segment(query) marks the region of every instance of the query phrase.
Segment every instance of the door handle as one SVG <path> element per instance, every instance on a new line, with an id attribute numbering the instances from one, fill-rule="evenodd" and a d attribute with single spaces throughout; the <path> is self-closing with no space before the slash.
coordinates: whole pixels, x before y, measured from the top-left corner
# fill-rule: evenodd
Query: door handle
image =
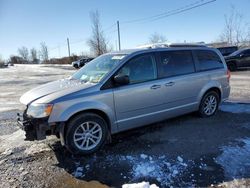
<path id="1" fill-rule="evenodd" d="M 170 87 L 168 86 L 172 86 L 176 83 L 172 82 L 167 82 L 169 83 L 165 83 L 165 86 Z"/>
<path id="2" fill-rule="evenodd" d="M 161 88 L 161 85 L 155 85 L 151 86 L 151 89 L 157 89 Z"/>

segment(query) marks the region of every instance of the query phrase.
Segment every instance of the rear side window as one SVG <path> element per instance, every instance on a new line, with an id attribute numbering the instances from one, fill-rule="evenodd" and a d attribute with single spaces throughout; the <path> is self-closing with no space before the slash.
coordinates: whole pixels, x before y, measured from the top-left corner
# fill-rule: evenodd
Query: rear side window
<path id="1" fill-rule="evenodd" d="M 195 72 L 194 63 L 193 61 L 192 52 L 188 50 L 181 50 L 179 51 L 170 51 L 160 52 L 160 61 L 159 68 L 158 73 L 159 71 L 159 77 L 162 78 L 168 77 L 181 75 L 188 74 Z"/>
<path id="2" fill-rule="evenodd" d="M 220 58 L 215 52 L 208 50 L 196 50 L 195 52 L 200 65 L 200 70 L 203 71 L 209 70 L 222 68 L 224 67 L 222 62 Z"/>

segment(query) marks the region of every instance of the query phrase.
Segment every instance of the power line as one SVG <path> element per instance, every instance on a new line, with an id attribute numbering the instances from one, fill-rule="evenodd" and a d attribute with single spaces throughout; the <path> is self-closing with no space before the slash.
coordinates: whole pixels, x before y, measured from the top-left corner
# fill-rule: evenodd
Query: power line
<path id="1" fill-rule="evenodd" d="M 217 0 L 210 0 L 210 1 L 202 3 L 202 4 L 197 5 L 187 8 L 186 8 L 182 10 L 177 11 L 170 14 L 167 14 L 163 16 L 153 19 L 150 21 L 154 21 L 165 18 L 166 17 L 172 16 L 177 14 L 191 10 L 205 5 L 215 2 Z"/>
<path id="2" fill-rule="evenodd" d="M 71 42 L 70 41 L 70 45 L 73 45 L 79 43 L 86 42 L 86 39 L 82 39 L 77 41 Z"/>
<path id="3" fill-rule="evenodd" d="M 110 26 L 103 29 L 103 32 L 110 30 L 118 24 L 115 23 L 111 25 Z"/>
<path id="4" fill-rule="evenodd" d="M 149 21 L 147 22 L 155 21 L 159 19 L 160 19 L 174 15 L 196 8 L 215 2 L 217 0 L 211 0 L 207 1 L 203 0 L 200 0 L 195 2 L 181 7 L 173 10 L 167 11 L 163 13 L 151 16 L 138 19 L 137 19 L 126 21 L 121 22 L 121 23 L 126 24 L 142 22 L 144 22 Z"/>

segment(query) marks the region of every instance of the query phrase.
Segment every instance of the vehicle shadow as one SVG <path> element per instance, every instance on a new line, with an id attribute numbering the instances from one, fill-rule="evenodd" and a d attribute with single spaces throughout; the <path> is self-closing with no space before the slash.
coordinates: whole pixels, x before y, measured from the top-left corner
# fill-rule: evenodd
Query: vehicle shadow
<path id="1" fill-rule="evenodd" d="M 76 156 L 71 154 L 61 147 L 59 141 L 52 145 L 53 150 L 57 158 L 59 167 L 64 169 L 78 179 L 87 180 L 85 181 L 96 180 L 110 186 L 121 187 L 122 183 L 145 181 L 149 181 L 156 184 L 161 187 L 167 187 L 171 186 L 178 187 L 194 186 L 203 187 L 208 186 L 226 181 L 230 181 L 234 177 L 225 176 L 226 167 L 216 161 L 223 153 L 222 147 L 229 145 L 239 147 L 238 139 L 245 138 L 250 138 L 250 130 L 243 126 L 250 122 L 250 115 L 246 114 L 237 114 L 227 113 L 219 111 L 214 117 L 202 119 L 198 117 L 194 114 L 190 114 L 140 128 L 124 132 L 113 136 L 112 143 L 104 146 L 103 149 L 92 155 L 88 156 Z M 250 178 L 250 172 L 239 172 L 237 178 Z"/>

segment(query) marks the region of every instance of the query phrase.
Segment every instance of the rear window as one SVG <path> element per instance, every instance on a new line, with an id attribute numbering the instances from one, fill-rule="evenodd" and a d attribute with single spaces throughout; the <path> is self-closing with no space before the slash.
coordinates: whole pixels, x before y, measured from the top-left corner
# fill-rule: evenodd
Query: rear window
<path id="1" fill-rule="evenodd" d="M 224 67 L 222 62 L 220 58 L 215 52 L 208 50 L 196 50 L 195 52 L 200 65 L 200 70 L 203 71 L 217 69 L 222 68 Z"/>
<path id="2" fill-rule="evenodd" d="M 247 56 L 249 56 L 250 54 L 250 50 L 246 50 L 246 52 L 245 50 L 243 54 Z"/>
<path id="3" fill-rule="evenodd" d="M 179 50 L 177 51 L 170 51 L 160 52 L 160 61 L 159 68 L 158 73 L 159 71 L 159 77 L 162 78 L 168 77 L 181 75 L 188 74 L 195 72 L 194 64 L 192 54 L 192 52 L 188 50 Z"/>

